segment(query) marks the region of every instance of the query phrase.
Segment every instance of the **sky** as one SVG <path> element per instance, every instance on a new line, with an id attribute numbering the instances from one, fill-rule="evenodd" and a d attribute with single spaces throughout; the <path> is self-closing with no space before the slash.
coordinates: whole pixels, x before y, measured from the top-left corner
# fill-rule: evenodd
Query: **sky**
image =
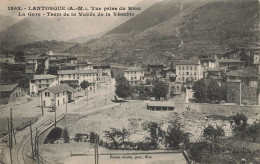
<path id="1" fill-rule="evenodd" d="M 142 1 L 143 0 L 0 0 L 0 14 L 12 16 L 17 16 L 19 11 L 12 11 L 8 10 L 8 6 L 19 6 L 23 8 L 26 7 L 26 8 L 30 6 L 67 6 L 65 7 L 72 6 L 74 7 L 79 6 L 84 6 L 88 7 L 92 6 L 99 7 L 107 7 L 112 6 L 116 7 L 125 6 L 132 6 Z"/>

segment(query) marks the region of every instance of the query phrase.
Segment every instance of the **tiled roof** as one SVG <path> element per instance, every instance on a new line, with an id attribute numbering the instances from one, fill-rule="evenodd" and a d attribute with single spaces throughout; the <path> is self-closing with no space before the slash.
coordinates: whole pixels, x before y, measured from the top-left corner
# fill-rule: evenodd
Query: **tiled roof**
<path id="1" fill-rule="evenodd" d="M 199 61 L 197 60 L 182 60 L 180 61 L 175 63 L 175 65 L 198 65 L 199 63 Z"/>
<path id="2" fill-rule="evenodd" d="M 258 73 L 254 70 L 251 68 L 244 68 L 246 69 L 238 70 L 233 70 L 229 72 L 226 73 L 227 76 L 231 76 L 242 77 L 255 77 L 255 78 L 259 77 Z"/>
<path id="3" fill-rule="evenodd" d="M 97 70 L 91 69 L 87 70 L 62 70 L 58 71 L 59 76 L 60 75 L 69 74 L 90 74 L 97 73 Z"/>
<path id="4" fill-rule="evenodd" d="M 123 70 L 126 72 L 135 71 L 143 71 L 143 68 L 137 67 L 130 67 L 132 68 L 128 68 L 127 70 Z"/>
<path id="5" fill-rule="evenodd" d="M 39 80 L 50 79 L 57 78 L 57 76 L 48 74 L 44 74 L 46 75 L 34 75 L 34 80 Z"/>
<path id="6" fill-rule="evenodd" d="M 219 59 L 218 62 L 225 63 L 243 63 L 246 61 L 242 61 L 238 59 Z"/>
<path id="7" fill-rule="evenodd" d="M 211 76 L 209 77 L 215 80 L 222 80 L 224 78 L 221 76 Z"/>
<path id="8" fill-rule="evenodd" d="M 72 92 L 73 92 L 73 88 L 72 88 L 65 84 L 60 84 L 62 85 L 59 85 L 51 87 L 44 89 L 45 91 L 46 89 L 54 93 L 60 93 L 65 91 Z"/>
<path id="9" fill-rule="evenodd" d="M 0 92 L 8 92 L 12 91 L 17 87 L 18 83 L 14 83 L 16 84 L 4 85 L 0 85 Z"/>

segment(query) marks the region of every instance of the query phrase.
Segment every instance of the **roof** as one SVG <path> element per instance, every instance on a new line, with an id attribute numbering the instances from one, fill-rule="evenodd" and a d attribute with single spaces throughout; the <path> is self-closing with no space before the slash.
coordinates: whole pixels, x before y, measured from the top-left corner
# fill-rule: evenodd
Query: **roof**
<path id="1" fill-rule="evenodd" d="M 175 106 L 175 102 L 173 101 L 168 102 L 170 101 L 161 101 L 163 102 L 157 101 L 159 102 L 150 102 L 149 101 L 148 106 L 152 106 L 165 107 L 174 107 Z"/>
<path id="2" fill-rule="evenodd" d="M 219 59 L 218 62 L 223 63 L 243 63 L 246 61 L 242 61 L 239 59 Z"/>
<path id="3" fill-rule="evenodd" d="M 260 65 L 260 61 L 257 61 L 252 64 L 259 65 Z"/>
<path id="4" fill-rule="evenodd" d="M 224 69 L 218 68 L 210 68 L 204 71 L 207 72 L 213 72 L 226 71 Z"/>
<path id="5" fill-rule="evenodd" d="M 42 59 L 46 59 L 46 57 L 42 56 L 29 56 L 28 55 L 27 60 L 29 59 L 33 60 Z"/>
<path id="6" fill-rule="evenodd" d="M 221 76 L 211 76 L 209 77 L 215 80 L 222 80 L 224 78 Z"/>
<path id="7" fill-rule="evenodd" d="M 65 91 L 72 92 L 73 92 L 73 88 L 72 88 L 65 84 L 60 84 L 62 85 L 59 85 L 51 87 L 45 89 L 43 90 L 48 90 L 54 93 L 60 93 Z"/>
<path id="8" fill-rule="evenodd" d="M 236 83 L 234 82 L 240 83 L 242 81 L 240 80 L 228 80 L 225 82 L 230 83 L 231 82 Z"/>
<path id="9" fill-rule="evenodd" d="M 63 84 L 65 83 L 66 84 L 75 84 L 75 85 L 79 84 L 79 81 L 77 80 L 64 80 L 60 81 L 62 85 Z"/>
<path id="10" fill-rule="evenodd" d="M 59 76 L 60 75 L 71 74 L 90 74 L 97 73 L 97 70 L 91 69 L 87 69 L 89 70 L 62 70 L 58 71 Z"/>
<path id="11" fill-rule="evenodd" d="M 180 61 L 175 63 L 175 65 L 198 65 L 199 64 L 199 60 L 182 60 Z"/>
<path id="12" fill-rule="evenodd" d="M 256 78 L 260 76 L 258 74 L 254 69 L 250 68 L 244 68 L 246 69 L 238 70 L 233 70 L 229 72 L 226 73 L 226 76 L 230 76 L 241 77 L 249 77 Z"/>
<path id="13" fill-rule="evenodd" d="M 137 67 L 129 67 L 131 68 L 126 68 L 128 69 L 124 70 L 125 72 L 136 71 L 143 71 L 143 68 Z"/>
<path id="14" fill-rule="evenodd" d="M 44 74 L 46 75 L 34 75 L 34 79 L 33 77 L 34 80 L 39 80 L 50 79 L 57 78 L 57 76 L 49 74 Z"/>
<path id="15" fill-rule="evenodd" d="M 0 92 L 10 92 L 14 90 L 18 85 L 18 83 L 14 83 L 16 84 L 4 85 L 0 85 Z"/>

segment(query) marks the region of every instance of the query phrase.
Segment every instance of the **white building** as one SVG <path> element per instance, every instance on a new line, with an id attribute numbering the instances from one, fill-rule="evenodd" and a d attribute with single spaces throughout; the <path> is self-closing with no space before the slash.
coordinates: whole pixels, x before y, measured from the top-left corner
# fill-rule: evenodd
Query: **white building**
<path id="1" fill-rule="evenodd" d="M 88 89 L 91 90 L 96 89 L 97 85 L 97 71 L 92 69 L 88 69 L 90 70 L 62 70 L 58 71 L 58 78 L 59 84 L 67 84 L 75 90 L 73 91 L 81 91 L 81 89 L 80 85 L 84 80 L 88 82 L 89 84 L 89 85 Z"/>
<path id="2" fill-rule="evenodd" d="M 128 68 L 128 69 L 124 71 L 124 75 L 128 81 L 129 81 L 130 85 L 136 85 L 145 84 L 146 82 L 146 80 L 144 76 L 144 70 L 141 68 L 135 67 L 131 67 L 133 68 Z"/>
<path id="3" fill-rule="evenodd" d="M 30 92 L 31 96 L 33 94 L 38 94 L 40 90 L 42 90 L 46 88 L 58 85 L 58 80 L 57 76 L 52 75 L 48 74 L 44 74 L 46 75 L 34 75 L 34 77 L 31 81 L 30 79 Z"/>
<path id="4" fill-rule="evenodd" d="M 176 82 L 182 82 L 182 83 L 186 82 L 187 78 L 190 79 L 194 79 L 192 80 L 196 81 L 202 78 L 201 68 L 200 61 L 196 60 L 184 60 L 176 63 Z"/>
<path id="5" fill-rule="evenodd" d="M 72 98 L 72 94 L 73 90 L 72 88 L 65 84 L 60 84 L 62 85 L 59 85 L 47 88 L 44 89 L 41 94 L 42 94 L 40 100 L 41 101 L 40 104 L 43 104 L 43 107 L 57 107 L 57 106 L 71 102 Z"/>
<path id="6" fill-rule="evenodd" d="M 97 70 L 97 81 L 101 83 L 110 82 L 111 78 L 111 72 L 110 65 L 106 64 L 103 64 L 99 65 L 95 65 L 94 64 L 93 69 Z"/>

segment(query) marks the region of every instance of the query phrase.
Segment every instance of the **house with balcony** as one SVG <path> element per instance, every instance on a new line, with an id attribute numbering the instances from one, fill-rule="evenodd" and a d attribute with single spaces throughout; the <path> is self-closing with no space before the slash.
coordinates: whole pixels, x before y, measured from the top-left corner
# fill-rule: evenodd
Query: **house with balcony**
<path id="1" fill-rule="evenodd" d="M 97 71 L 97 82 L 101 83 L 110 82 L 111 78 L 111 72 L 110 65 L 108 64 L 100 64 L 98 65 L 93 65 L 93 69 Z"/>
<path id="2" fill-rule="evenodd" d="M 227 96 L 227 101 L 228 103 L 247 104 L 251 104 L 253 105 L 258 104 L 259 106 L 260 102 L 259 83 L 260 75 L 252 68 L 243 68 L 245 69 L 237 70 L 233 70 L 226 73 Z"/>
<path id="3" fill-rule="evenodd" d="M 195 59 L 196 60 L 182 60 L 178 62 L 175 63 L 176 67 L 176 82 L 186 83 L 188 79 L 189 80 L 196 81 L 202 78 L 201 71 L 201 66 L 200 61 Z"/>
<path id="4" fill-rule="evenodd" d="M 39 93 L 42 90 L 46 88 L 58 85 L 58 80 L 57 76 L 52 75 L 48 74 L 44 74 L 46 75 L 34 75 L 33 79 L 30 80 L 30 95 L 34 95 Z"/>
<path id="5" fill-rule="evenodd" d="M 95 90 L 97 87 L 97 70 L 91 69 L 87 69 L 89 70 L 59 70 L 58 73 L 58 78 L 59 84 L 66 84 L 73 88 L 75 92 L 77 92 L 81 91 L 81 89 L 80 85 L 84 80 L 88 82 L 89 84 L 88 90 Z"/>
<path id="6" fill-rule="evenodd" d="M 41 94 L 42 94 L 40 98 L 40 104 L 44 106 L 42 107 L 46 107 L 50 108 L 53 107 L 55 108 L 63 104 L 69 103 L 72 101 L 72 97 L 73 89 L 67 85 L 66 84 L 62 84 L 60 85 L 54 86 L 47 88 L 44 89 Z"/>
<path id="7" fill-rule="evenodd" d="M 124 71 L 124 75 L 128 81 L 129 81 L 130 85 L 137 85 L 146 84 L 146 80 L 144 74 L 144 69 L 139 67 L 133 67 L 129 68 L 125 70 Z"/>

